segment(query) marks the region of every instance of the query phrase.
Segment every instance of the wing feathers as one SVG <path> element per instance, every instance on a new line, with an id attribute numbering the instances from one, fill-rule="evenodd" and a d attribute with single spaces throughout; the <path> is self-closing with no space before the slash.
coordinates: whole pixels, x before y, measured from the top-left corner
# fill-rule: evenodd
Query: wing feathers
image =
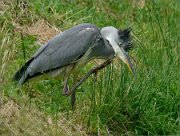
<path id="1" fill-rule="evenodd" d="M 98 28 L 94 25 L 90 24 L 82 24 L 74 27 L 65 31 L 62 33 L 56 36 L 46 44 L 44 45 L 34 54 L 32 59 L 26 63 L 28 66 L 27 65 L 22 67 L 16 74 L 14 79 L 19 80 L 22 78 L 23 74 L 22 73 L 24 72 L 28 74 L 26 75 L 28 78 L 33 77 L 37 74 L 46 72 L 52 69 L 55 69 L 61 67 L 66 66 L 69 64 L 73 63 L 81 56 L 92 46 L 92 42 L 95 40 L 96 36 L 100 34 L 100 32 Z"/>

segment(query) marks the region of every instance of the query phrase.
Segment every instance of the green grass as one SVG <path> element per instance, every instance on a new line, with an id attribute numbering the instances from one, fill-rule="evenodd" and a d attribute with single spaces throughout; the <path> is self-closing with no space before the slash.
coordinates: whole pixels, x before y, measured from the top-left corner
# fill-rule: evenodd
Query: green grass
<path id="1" fill-rule="evenodd" d="M 121 2 L 115 1 L 109 1 L 105 2 L 100 0 L 96 1 L 89 1 L 83 2 L 79 0 L 66 2 L 57 0 L 50 1 L 46 0 L 31 0 L 23 10 L 22 0 L 20 0 L 18 5 L 15 1 L 0 13 L 0 45 L 1 43 L 0 52 L 0 93 L 2 98 L 12 99 L 17 103 L 26 109 L 28 107 L 31 109 L 35 108 L 38 116 L 42 111 L 44 118 L 51 116 L 56 124 L 64 117 L 73 125 L 80 124 L 87 135 L 106 135 L 109 133 L 113 135 L 172 135 L 179 134 L 180 121 L 179 114 L 180 101 L 179 84 L 179 33 L 180 3 L 174 0 L 170 1 L 166 0 L 162 1 L 146 1 L 144 8 L 133 7 L 132 2 L 123 0 Z M 35 83 L 29 83 L 20 88 L 11 82 L 12 76 L 19 67 L 31 56 L 39 47 L 36 43 L 36 36 L 22 34 L 14 27 L 12 22 L 14 21 L 22 26 L 31 25 L 40 19 L 44 19 L 54 26 L 63 31 L 77 24 L 88 22 L 95 24 L 100 27 L 111 25 L 120 28 L 132 27 L 133 37 L 135 48 L 129 53 L 133 56 L 136 67 L 136 75 L 135 79 L 123 62 L 117 61 L 98 73 L 97 81 L 93 75 L 77 89 L 77 97 L 76 110 L 71 112 L 70 99 L 62 95 L 63 82 L 52 79 Z M 91 63 L 81 71 L 83 76 L 94 64 Z M 5 125 L 1 124 L 0 125 L 7 132 L 11 132 Z M 49 127 L 49 132 L 59 128 L 54 128 Z M 52 133 L 55 135 L 61 134 L 59 131 Z M 0 134 L 3 134 L 4 130 L 0 129 Z M 75 129 L 77 135 L 82 135 Z M 33 116 L 37 115 L 33 111 Z M 27 111 L 23 110 L 25 115 Z"/>

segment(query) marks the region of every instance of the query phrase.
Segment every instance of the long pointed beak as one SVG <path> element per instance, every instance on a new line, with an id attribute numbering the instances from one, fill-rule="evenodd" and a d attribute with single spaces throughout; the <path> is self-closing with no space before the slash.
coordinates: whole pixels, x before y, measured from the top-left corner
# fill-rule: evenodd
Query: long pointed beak
<path id="1" fill-rule="evenodd" d="M 127 52 L 125 52 L 123 48 L 120 48 L 119 52 L 117 52 L 117 56 L 121 58 L 119 59 L 122 59 L 124 63 L 126 63 L 129 69 L 133 74 L 134 75 L 135 75 L 135 71 L 131 62 L 130 57 L 129 57 Z"/>

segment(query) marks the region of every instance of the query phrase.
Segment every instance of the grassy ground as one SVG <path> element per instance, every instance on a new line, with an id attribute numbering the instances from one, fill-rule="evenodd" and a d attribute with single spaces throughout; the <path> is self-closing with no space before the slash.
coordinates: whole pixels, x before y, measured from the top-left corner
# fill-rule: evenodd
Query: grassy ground
<path id="1" fill-rule="evenodd" d="M 83 2 L 79 0 L 66 2 L 57 0 L 31 0 L 30 2 L 25 0 L 10 0 L 2 2 L 0 9 L 0 72 L 0 135 L 109 135 L 174 135 L 179 134 L 180 121 L 179 112 L 180 103 L 179 80 L 179 35 L 180 9 L 179 4 L 176 0 L 152 1 L 147 1 L 143 4 L 143 0 L 139 3 L 132 0 L 112 1 L 89 1 Z M 93 23 L 100 27 L 110 25 L 121 28 L 131 27 L 133 31 L 133 36 L 135 48 L 129 53 L 133 56 L 136 66 L 136 71 L 137 75 L 135 79 L 123 63 L 116 60 L 114 63 L 99 73 L 97 79 L 92 76 L 81 86 L 77 90 L 77 97 L 76 110 L 72 111 L 70 105 L 70 98 L 63 97 L 61 93 L 63 86 L 61 81 L 57 81 L 52 79 L 35 83 L 29 83 L 20 88 L 10 80 L 15 72 L 39 47 L 37 41 L 42 43 L 60 31 L 65 30 L 77 24 L 86 22 Z M 84 75 L 95 63 L 91 63 L 81 71 Z"/>

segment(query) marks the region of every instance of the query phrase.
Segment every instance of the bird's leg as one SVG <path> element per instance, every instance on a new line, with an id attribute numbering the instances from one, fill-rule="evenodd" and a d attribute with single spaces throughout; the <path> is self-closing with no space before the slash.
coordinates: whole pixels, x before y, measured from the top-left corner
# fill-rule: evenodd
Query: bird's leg
<path id="1" fill-rule="evenodd" d="M 98 70 L 94 72 L 94 75 L 95 79 L 93 80 L 97 81 L 97 78 Z"/>
<path id="2" fill-rule="evenodd" d="M 71 102 L 72 110 L 76 109 L 75 108 L 76 98 L 76 93 L 74 89 L 71 94 Z M 77 73 L 73 74 L 73 81 L 74 83 L 72 84 L 75 84 L 77 80 L 78 74 L 80 72 L 75 72 Z M 68 92 L 67 91 L 67 93 L 68 93 Z"/>
<path id="3" fill-rule="evenodd" d="M 63 91 L 63 95 L 66 95 L 67 96 L 68 91 L 69 93 L 69 88 L 68 84 L 69 74 L 67 74 L 64 79 L 64 86 Z M 71 94 L 71 103 L 73 111 L 75 108 L 75 103 L 76 99 L 75 96 L 75 92 L 74 90 Z M 77 76 L 76 73 L 73 77 L 73 80 L 76 81 Z"/>
<path id="4" fill-rule="evenodd" d="M 71 102 L 72 110 L 76 109 L 75 108 L 76 97 L 75 90 L 73 90 L 71 94 Z"/>
<path id="5" fill-rule="evenodd" d="M 75 92 L 75 89 L 81 85 L 91 74 L 96 73 L 98 73 L 96 72 L 102 69 L 108 65 L 112 62 L 112 59 L 111 59 L 109 60 L 108 60 L 98 66 L 93 68 L 82 78 L 75 84 L 74 85 L 68 92 L 67 91 L 65 95 L 69 96 L 70 95 Z"/>
<path id="6" fill-rule="evenodd" d="M 64 82 L 63 95 L 66 95 L 67 92 L 69 92 L 68 80 L 70 75 L 70 73 L 73 67 L 73 65 L 71 65 L 67 67 L 66 68 L 64 72 Z"/>
<path id="7" fill-rule="evenodd" d="M 68 81 L 68 77 L 69 76 L 65 77 L 64 82 L 63 94 L 65 95 L 69 90 Z"/>

